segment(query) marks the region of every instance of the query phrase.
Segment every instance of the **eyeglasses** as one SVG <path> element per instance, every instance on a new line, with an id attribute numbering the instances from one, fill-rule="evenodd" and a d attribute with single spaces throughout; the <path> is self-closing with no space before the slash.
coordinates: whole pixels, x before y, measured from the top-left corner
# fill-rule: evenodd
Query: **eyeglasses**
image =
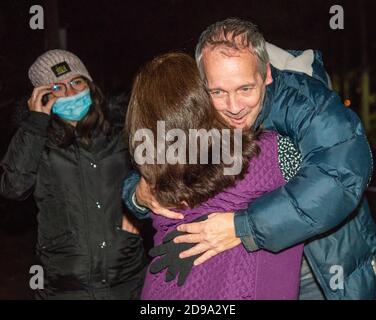
<path id="1" fill-rule="evenodd" d="M 77 92 L 83 91 L 83 90 L 87 88 L 87 82 L 84 78 L 80 77 L 77 77 L 68 82 L 67 84 L 63 83 L 58 83 L 53 85 L 52 90 L 52 94 L 56 96 L 57 97 L 62 97 L 66 96 L 66 93 L 68 89 L 67 86 L 69 85 L 71 89 Z"/>

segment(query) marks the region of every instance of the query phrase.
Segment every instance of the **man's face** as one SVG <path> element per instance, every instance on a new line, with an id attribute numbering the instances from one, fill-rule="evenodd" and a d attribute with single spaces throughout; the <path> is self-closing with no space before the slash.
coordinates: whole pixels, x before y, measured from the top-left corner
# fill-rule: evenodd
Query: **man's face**
<path id="1" fill-rule="evenodd" d="M 207 82 L 207 87 L 212 99 L 215 108 L 229 124 L 236 128 L 243 128 L 250 127 L 255 121 L 262 108 L 262 103 L 266 86 L 272 82 L 271 74 L 269 64 L 266 81 L 263 80 L 258 70 L 256 57 L 247 49 L 239 51 L 218 47 L 214 48 L 206 47 L 203 52 L 203 64 Z"/>

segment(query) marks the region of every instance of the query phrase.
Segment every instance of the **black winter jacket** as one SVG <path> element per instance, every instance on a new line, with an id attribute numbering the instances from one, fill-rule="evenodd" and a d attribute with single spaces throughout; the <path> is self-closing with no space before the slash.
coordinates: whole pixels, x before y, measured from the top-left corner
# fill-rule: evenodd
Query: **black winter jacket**
<path id="1" fill-rule="evenodd" d="M 37 254 L 43 267 L 45 280 L 44 289 L 38 292 L 38 298 L 55 299 L 138 299 L 142 287 L 146 258 L 141 237 L 122 230 L 123 210 L 121 196 L 122 183 L 129 169 L 129 158 L 126 145 L 121 132 L 112 134 L 110 138 L 100 135 L 94 138 L 92 146 L 88 149 L 81 144 L 79 139 L 67 148 L 56 147 L 47 136 L 47 128 L 51 120 L 49 116 L 43 113 L 31 112 L 13 138 L 0 167 L 0 194 L 10 199 L 23 200 L 33 193 L 38 209 L 38 231 Z"/>

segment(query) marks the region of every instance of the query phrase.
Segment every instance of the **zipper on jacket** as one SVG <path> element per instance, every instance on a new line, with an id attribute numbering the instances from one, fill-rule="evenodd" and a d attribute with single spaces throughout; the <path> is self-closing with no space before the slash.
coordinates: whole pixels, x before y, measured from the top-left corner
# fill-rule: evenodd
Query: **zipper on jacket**
<path id="1" fill-rule="evenodd" d="M 101 272 L 102 277 L 102 281 L 101 279 L 103 285 L 107 285 L 107 289 L 105 291 L 106 299 L 109 299 L 109 290 L 108 267 L 108 260 L 109 248 L 103 248 L 102 253 L 102 257 L 103 261 L 102 262 L 102 266 L 103 270 Z M 107 227 L 106 215 L 102 211 L 101 217 L 102 223 L 100 224 L 106 228 L 104 230 L 102 229 L 104 237 L 103 236 L 105 244 L 106 242 L 106 247 L 108 246 L 112 246 L 112 242 L 111 244 L 108 239 Z M 98 159 L 96 159 L 96 162 L 99 163 Z M 99 170 L 101 170 L 101 168 L 99 165 Z M 102 192 L 101 194 L 100 198 L 102 196 Z"/>
<path id="2" fill-rule="evenodd" d="M 89 253 L 89 278 L 88 276 L 89 284 L 89 289 L 90 295 L 94 296 L 93 295 L 92 288 L 92 259 L 93 255 L 89 237 L 90 233 L 89 228 L 89 224 L 88 211 L 89 211 L 87 203 L 86 193 L 81 191 L 81 198 L 83 202 L 85 211 L 84 215 L 85 225 L 86 223 L 85 234 L 86 240 Z M 77 143 L 77 141 L 74 142 L 74 147 L 77 160 L 80 180 L 81 187 L 80 190 L 86 190 L 86 187 L 83 175 L 83 172 L 81 162 L 81 157 L 79 151 L 79 147 Z"/>

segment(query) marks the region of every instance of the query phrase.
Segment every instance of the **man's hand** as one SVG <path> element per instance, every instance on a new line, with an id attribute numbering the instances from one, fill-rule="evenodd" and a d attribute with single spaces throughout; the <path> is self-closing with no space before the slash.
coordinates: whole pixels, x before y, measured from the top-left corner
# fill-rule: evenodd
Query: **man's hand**
<path id="1" fill-rule="evenodd" d="M 156 214 L 167 218 L 174 219 L 183 219 L 184 217 L 182 214 L 168 210 L 168 209 L 161 206 L 155 198 L 153 194 L 152 190 L 146 181 L 142 176 L 140 181 L 136 188 L 135 194 L 137 202 L 140 205 L 148 208 Z"/>
<path id="2" fill-rule="evenodd" d="M 30 111 L 41 112 L 50 115 L 51 111 L 53 105 L 57 99 L 56 97 L 51 94 L 52 91 L 50 86 L 42 86 L 34 89 L 32 95 L 28 101 L 28 106 Z M 43 105 L 42 100 L 43 96 L 46 96 L 44 95 L 48 95 L 48 101 L 46 105 Z"/>
<path id="3" fill-rule="evenodd" d="M 228 213 L 214 213 L 209 216 L 208 220 L 201 222 L 186 224 L 182 225 L 177 228 L 178 231 L 191 233 L 174 238 L 174 243 L 197 243 L 197 245 L 190 249 L 181 253 L 178 257 L 185 258 L 202 254 L 199 258 L 195 260 L 194 265 L 199 265 L 216 255 L 222 252 L 233 248 L 240 244 L 241 244 L 241 238 L 236 237 L 234 221 L 234 215 L 233 211 Z"/>

